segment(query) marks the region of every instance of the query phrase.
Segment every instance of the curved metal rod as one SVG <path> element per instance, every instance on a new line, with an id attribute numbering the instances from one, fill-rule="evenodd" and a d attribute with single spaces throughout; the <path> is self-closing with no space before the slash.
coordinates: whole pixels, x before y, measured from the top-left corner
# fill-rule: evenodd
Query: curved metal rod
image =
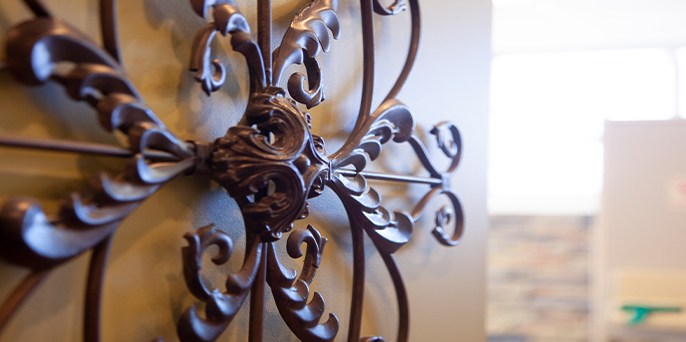
<path id="1" fill-rule="evenodd" d="M 464 231 L 464 216 L 462 206 L 456 195 L 452 192 L 441 187 L 435 187 L 425 194 L 412 211 L 411 215 L 414 222 L 417 222 L 423 214 L 428 204 L 435 198 L 442 195 L 447 197 L 452 207 L 453 212 L 447 212 L 445 206 L 440 209 L 436 214 L 436 225 L 432 232 L 437 241 L 446 246 L 455 246 L 459 244 Z M 453 229 L 452 234 L 446 233 L 444 225 L 448 224 L 452 219 L 453 223 Z"/>
<path id="2" fill-rule="evenodd" d="M 395 261 L 392 255 L 383 252 L 377 247 L 387 268 L 392 279 L 396 294 L 398 305 L 398 334 L 397 341 L 401 342 L 405 342 L 408 340 L 409 330 L 409 302 L 406 289 L 399 270 Z"/>
<path id="3" fill-rule="evenodd" d="M 351 302 L 350 319 L 348 335 L 348 342 L 358 342 L 360 338 L 364 292 L 365 274 L 365 263 L 364 236 L 362 226 L 357 224 L 353 216 L 349 215 L 352 239 L 353 255 L 353 278 Z"/>
<path id="4" fill-rule="evenodd" d="M 370 116 L 373 96 L 374 78 L 375 63 L 374 42 L 373 6 L 371 0 L 360 0 L 363 42 L 363 80 L 362 95 L 358 117 L 353 132 L 358 131 L 366 119 Z"/>
<path id="5" fill-rule="evenodd" d="M 38 0 L 24 0 L 25 5 L 31 10 L 32 13 L 38 17 L 52 17 L 51 13 L 47 10 L 45 6 Z"/>
<path id="6" fill-rule="evenodd" d="M 408 141 L 411 146 L 415 152 L 415 154 L 425 169 L 434 177 L 440 177 L 441 174 L 436 168 L 431 161 L 429 157 L 429 153 L 421 139 L 419 139 L 416 135 L 412 135 Z"/>
<path id="7" fill-rule="evenodd" d="M 419 45 L 420 37 L 420 29 L 421 25 L 419 5 L 417 0 L 410 0 L 411 30 L 411 35 L 410 44 L 404 67 L 401 72 L 393 87 L 385 98 L 384 102 L 396 97 L 404 85 L 413 66 L 415 61 Z"/>
<path id="8" fill-rule="evenodd" d="M 122 64 L 120 50 L 117 32 L 117 0 L 100 0 L 99 9 L 101 32 L 102 40 L 104 48 L 121 66 Z"/>
<path id="9" fill-rule="evenodd" d="M 17 310 L 21 305 L 33 292 L 42 281 L 48 274 L 51 270 L 34 270 L 22 280 L 22 281 L 14 290 L 0 308 L 0 331 L 1 333 L 11 317 L 13 317 Z"/>
<path id="10" fill-rule="evenodd" d="M 431 231 L 435 238 L 442 244 L 449 247 L 456 246 L 460 243 L 464 230 L 464 216 L 462 207 L 460 201 L 454 193 L 450 191 L 445 191 L 441 194 L 447 196 L 453 206 L 454 212 L 450 213 L 445 210 L 445 206 L 439 210 L 440 216 L 437 216 L 436 222 L 437 226 Z M 444 225 L 449 223 L 451 219 L 454 221 L 452 235 L 445 231 Z M 455 217 L 450 218 L 451 215 Z"/>
<path id="11" fill-rule="evenodd" d="M 430 202 L 445 190 L 439 187 L 436 187 L 427 192 L 415 206 L 411 213 L 412 218 L 415 223 L 422 217 L 427 206 L 429 202 Z"/>
<path id="12" fill-rule="evenodd" d="M 362 29 L 363 41 L 363 82 L 361 100 L 358 114 L 354 128 L 344 144 L 329 157 L 350 153 L 350 151 L 345 151 L 348 147 L 357 145 L 354 140 L 358 138 L 358 133 L 367 132 L 363 128 L 365 124 L 371 116 L 371 110 L 374 86 L 374 58 L 374 35 L 373 12 L 373 5 L 372 0 L 360 0 Z"/>
<path id="13" fill-rule="evenodd" d="M 100 341 L 101 306 L 102 298 L 102 291 L 104 284 L 104 276 L 106 269 L 106 265 L 112 238 L 112 234 L 102 241 L 93 249 L 89 263 L 88 275 L 86 289 L 86 298 L 85 298 L 83 331 L 84 341 Z"/>

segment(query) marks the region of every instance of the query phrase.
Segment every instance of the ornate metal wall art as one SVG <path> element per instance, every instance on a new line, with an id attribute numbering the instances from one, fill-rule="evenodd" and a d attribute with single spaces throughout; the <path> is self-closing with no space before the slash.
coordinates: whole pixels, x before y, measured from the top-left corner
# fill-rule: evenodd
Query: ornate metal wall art
<path id="1" fill-rule="evenodd" d="M 98 46 L 82 33 L 53 15 L 37 0 L 23 0 L 36 17 L 12 27 L 6 43 L 6 69 L 21 83 L 32 86 L 51 81 L 61 84 L 71 98 L 88 103 L 97 113 L 102 127 L 109 131 L 121 131 L 128 139 L 128 148 L 79 143 L 0 138 L 0 145 L 124 157 L 130 161 L 119 175 L 98 174 L 86 191 L 71 194 L 56 214 L 44 213 L 39 204 L 26 198 L 11 199 L 0 208 L 0 256 L 32 271 L 0 307 L 0 330 L 47 274 L 79 254 L 90 251 L 83 334 L 85 341 L 99 341 L 100 301 L 109 243 L 121 221 L 166 183 L 177 176 L 212 177 L 238 202 L 246 225 L 247 249 L 241 270 L 227 276 L 225 289 L 210 289 L 201 277 L 203 253 L 214 244 L 221 252 L 212 261 L 221 265 L 231 258 L 232 242 L 227 234 L 209 225 L 184 235 L 188 245 L 182 250 L 184 275 L 189 290 L 204 306 L 204 312 L 192 305 L 178 317 L 177 332 L 182 341 L 211 341 L 220 337 L 250 293 L 250 341 L 261 341 L 265 285 L 269 286 L 283 320 L 299 339 L 307 341 L 332 341 L 339 333 L 339 321 L 333 313 L 323 320 L 324 300 L 319 293 L 309 294 L 327 240 L 312 226 L 294 229 L 294 222 L 308 216 L 308 201 L 329 186 L 341 199 L 348 214 L 353 242 L 353 290 L 348 341 L 381 341 L 380 337 L 360 337 L 365 271 L 363 238 L 369 235 L 391 275 L 399 306 L 397 341 L 408 340 L 409 314 L 407 294 L 392 254 L 410 240 L 413 227 L 431 200 L 442 195 L 451 203 L 437 211 L 433 234 L 442 245 L 456 246 L 463 231 L 462 209 L 457 197 L 450 189 L 450 177 L 460 161 L 461 143 L 457 127 L 448 123 L 438 124 L 431 132 L 451 165 L 444 171 L 434 166 L 422 142 L 414 135 L 414 122 L 409 109 L 396 99 L 412 67 L 418 49 L 420 22 L 418 0 L 396 0 L 389 7 L 378 0 L 360 0 L 364 55 L 363 95 L 355 128 L 340 150 L 327 154 L 323 139 L 311 132 L 310 116 L 302 107 L 313 108 L 324 99 L 317 55 L 331 48 L 331 39 L 340 35 L 336 0 L 314 0 L 296 14 L 276 51 L 271 51 L 271 1 L 258 0 L 258 30 L 256 38 L 233 0 L 190 0 L 190 9 L 209 22 L 196 33 L 189 67 L 207 95 L 219 89 L 228 75 L 222 64 L 212 57 L 211 42 L 220 36 L 230 36 L 233 49 L 243 55 L 249 68 L 251 92 L 248 105 L 240 123 L 214 142 L 186 141 L 174 136 L 146 105 L 125 74 L 120 62 L 116 28 L 116 0 L 100 0 L 103 48 Z M 372 110 L 374 72 L 373 15 L 393 15 L 409 8 L 413 25 L 406 62 L 396 82 L 379 107 Z M 383 143 L 410 143 L 430 178 L 363 171 L 366 166 L 380 155 Z M 377 180 L 428 184 L 429 190 L 412 211 L 390 211 L 383 206 L 380 194 L 367 182 Z M 299 275 L 281 265 L 275 242 L 286 235 L 288 256 L 305 259 Z M 292 73 L 285 82 L 286 71 L 292 64 L 304 64 L 305 74 Z"/>

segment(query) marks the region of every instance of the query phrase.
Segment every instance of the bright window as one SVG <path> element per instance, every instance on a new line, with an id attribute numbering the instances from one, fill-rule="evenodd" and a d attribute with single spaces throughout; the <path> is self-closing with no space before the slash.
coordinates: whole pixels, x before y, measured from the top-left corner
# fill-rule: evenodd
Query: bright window
<path id="1" fill-rule="evenodd" d="M 599 208 L 602 174 L 602 133 L 604 120 L 657 120 L 673 118 L 677 112 L 676 60 L 683 59 L 686 63 L 686 50 L 650 49 L 623 49 L 580 52 L 566 52 L 502 55 L 494 57 L 492 71 L 489 174 L 489 209 L 493 214 L 516 213 L 595 213 Z M 686 89 L 681 90 L 679 96 L 686 99 Z"/>

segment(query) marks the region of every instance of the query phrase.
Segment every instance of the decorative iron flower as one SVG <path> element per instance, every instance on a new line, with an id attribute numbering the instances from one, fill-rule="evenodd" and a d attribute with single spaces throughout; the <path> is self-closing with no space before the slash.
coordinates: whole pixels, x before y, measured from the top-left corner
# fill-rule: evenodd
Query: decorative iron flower
<path id="1" fill-rule="evenodd" d="M 208 96 L 219 89 L 227 78 L 225 67 L 212 57 L 212 41 L 219 35 L 230 36 L 232 48 L 244 56 L 250 72 L 250 97 L 242 120 L 214 142 L 184 141 L 176 137 L 146 105 L 121 68 L 114 22 L 115 1 L 103 0 L 103 49 L 70 25 L 54 17 L 37 1 L 26 1 L 37 17 L 12 27 L 7 43 L 7 67 L 18 81 L 33 86 L 52 81 L 63 85 L 70 97 L 94 107 L 105 130 L 122 132 L 128 139 L 128 151 L 98 150 L 102 152 L 131 156 L 126 169 L 117 176 L 100 174 L 86 191 L 72 194 L 56 215 L 47 215 L 35 201 L 21 198 L 10 200 L 0 209 L 0 255 L 14 263 L 34 270 L 1 307 L 0 328 L 45 274 L 82 253 L 93 249 L 86 302 L 90 320 L 85 326 L 85 339 L 97 341 L 101 284 L 109 242 L 122 220 L 167 182 L 183 174 L 214 179 L 237 201 L 245 221 L 247 245 L 241 271 L 227 276 L 225 289 L 209 288 L 201 277 L 203 255 L 210 246 L 217 246 L 220 252 L 212 261 L 221 265 L 230 259 L 234 243 L 225 232 L 208 225 L 185 235 L 188 245 L 183 250 L 183 270 L 188 289 L 205 307 L 188 307 L 178 319 L 178 337 L 185 341 L 211 341 L 217 339 L 230 323 L 252 289 L 263 292 L 265 283 L 269 286 L 283 320 L 301 341 L 330 341 L 336 337 L 340 325 L 334 313 L 323 321 L 324 301 L 319 293 L 309 294 L 327 240 L 312 226 L 293 230 L 294 222 L 308 216 L 307 200 L 320 194 L 325 187 L 332 189 L 342 201 L 349 217 L 354 249 L 353 305 L 350 315 L 349 340 L 359 340 L 364 282 L 364 251 L 360 246 L 366 232 L 385 262 L 397 294 L 400 314 L 398 341 L 407 340 L 408 310 L 406 292 L 392 254 L 410 240 L 413 226 L 431 200 L 443 194 L 451 203 L 436 213 L 435 237 L 444 245 L 456 246 L 463 230 L 462 210 L 455 194 L 449 189 L 449 180 L 461 157 L 460 134 L 455 126 L 444 122 L 430 131 L 451 163 L 445 171 L 434 166 L 422 142 L 414 134 L 414 121 L 408 108 L 396 98 L 404 83 L 416 56 L 419 36 L 418 0 L 408 0 L 413 23 L 410 47 L 404 68 L 382 105 L 371 111 L 371 90 L 373 86 L 373 11 L 380 15 L 394 15 L 408 8 L 403 0 L 397 0 L 387 8 L 378 0 L 362 0 L 362 13 L 365 60 L 362 106 L 353 131 L 340 149 L 327 155 L 323 139 L 311 132 L 310 116 L 304 109 L 315 107 L 324 99 L 317 55 L 331 48 L 331 39 L 340 35 L 336 0 L 314 0 L 296 14 L 277 49 L 271 52 L 270 1 L 260 1 L 259 23 L 266 26 L 255 39 L 244 16 L 232 0 L 190 0 L 192 9 L 202 18 L 212 18 L 195 36 L 190 68 Z M 426 178 L 365 172 L 366 166 L 379 157 L 384 143 L 409 143 L 430 176 Z M 382 205 L 381 195 L 367 183 L 369 179 L 422 183 L 431 187 L 412 211 L 390 211 Z M 282 266 L 275 242 L 285 237 L 288 255 L 295 259 L 304 256 L 303 267 L 298 274 Z M 305 74 L 292 73 L 285 82 L 287 69 L 294 64 L 304 64 Z M 84 146 L 52 146 L 56 149 L 84 151 Z M 16 141 L 7 144 L 41 147 L 34 142 Z M 69 69 L 56 67 L 67 62 Z"/>

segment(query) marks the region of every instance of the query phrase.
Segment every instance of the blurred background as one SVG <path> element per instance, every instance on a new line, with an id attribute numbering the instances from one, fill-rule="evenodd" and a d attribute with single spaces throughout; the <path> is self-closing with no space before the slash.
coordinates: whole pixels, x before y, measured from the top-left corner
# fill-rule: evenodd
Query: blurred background
<path id="1" fill-rule="evenodd" d="M 487 329 L 490 341 L 686 341 L 686 157 L 686 2 L 677 0 L 493 0 L 493 57 L 492 61 L 488 207 L 490 216 Z"/>

